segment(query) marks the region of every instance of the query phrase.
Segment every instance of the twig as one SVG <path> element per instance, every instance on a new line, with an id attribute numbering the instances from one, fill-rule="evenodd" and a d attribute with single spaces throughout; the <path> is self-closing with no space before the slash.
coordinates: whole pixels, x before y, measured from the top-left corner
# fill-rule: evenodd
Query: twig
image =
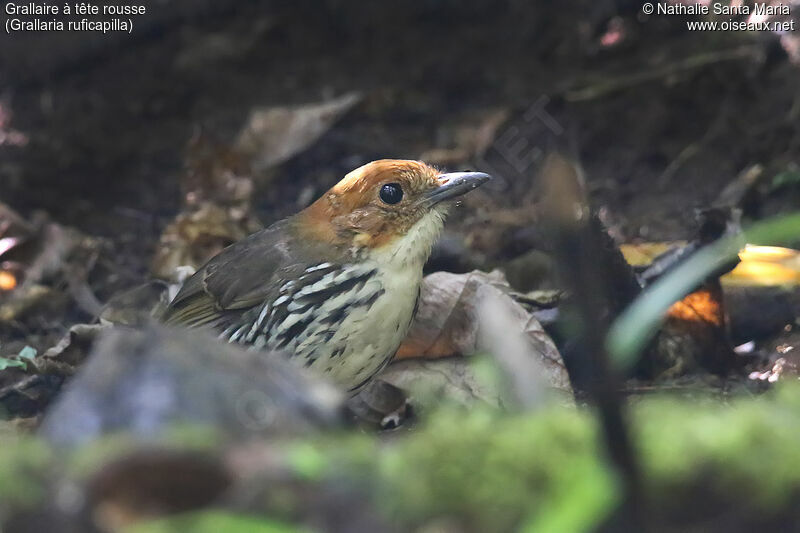
<path id="1" fill-rule="evenodd" d="M 589 209 L 581 179 L 576 168 L 561 156 L 552 156 L 544 166 L 541 178 L 548 192 L 543 221 L 551 231 L 556 256 L 569 292 L 573 295 L 568 315 L 572 317 L 571 326 L 580 332 L 571 339 L 564 358 L 569 369 L 580 366 L 584 373 L 584 385 L 589 397 L 596 407 L 602 428 L 607 452 L 623 483 L 624 491 L 624 505 L 621 518 L 625 524 L 624 530 L 643 531 L 646 525 L 645 503 L 638 461 L 629 435 L 624 409 L 619 392 L 620 376 L 611 363 L 605 348 L 605 337 L 610 319 L 620 312 L 620 308 L 638 294 L 639 286 L 629 266 L 621 276 L 618 266 L 625 261 L 603 229 L 599 220 Z M 576 382 L 571 370 L 570 379 Z"/>
<path id="2" fill-rule="evenodd" d="M 725 207 L 737 207 L 741 205 L 745 197 L 752 191 L 765 175 L 763 166 L 759 164 L 755 164 L 747 167 L 738 174 L 722 191 L 713 204 L 714 206 Z"/>
<path id="3" fill-rule="evenodd" d="M 695 155 L 720 132 L 724 123 L 724 118 L 728 116 L 730 97 L 721 104 L 719 112 L 712 123 L 698 140 L 686 146 L 670 164 L 665 169 L 659 177 L 656 182 L 658 188 L 663 189 L 678 170 L 690 159 Z"/>
<path id="4" fill-rule="evenodd" d="M 760 47 L 749 45 L 731 49 L 698 54 L 648 71 L 632 73 L 602 81 L 596 84 L 576 89 L 567 90 L 564 96 L 567 101 L 583 101 L 598 98 L 633 86 L 668 77 L 672 75 L 695 69 L 712 64 L 728 61 L 744 59 L 756 59 L 760 54 Z"/>
<path id="5" fill-rule="evenodd" d="M 671 179 L 678 170 L 690 159 L 700 152 L 701 147 L 705 144 L 705 137 L 699 141 L 694 142 L 686 146 L 668 165 L 657 179 L 657 184 L 659 188 L 663 188 Z"/>

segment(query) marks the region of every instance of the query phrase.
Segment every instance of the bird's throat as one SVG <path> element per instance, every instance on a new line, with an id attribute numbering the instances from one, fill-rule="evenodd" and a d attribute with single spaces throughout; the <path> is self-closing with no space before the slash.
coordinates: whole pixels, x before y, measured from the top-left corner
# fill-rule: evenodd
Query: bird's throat
<path id="1" fill-rule="evenodd" d="M 378 264 L 390 268 L 408 268 L 421 270 L 430 255 L 432 247 L 442 231 L 444 219 L 446 214 L 445 208 L 434 208 L 417 222 L 403 235 L 398 236 L 381 246 L 372 249 L 369 253 L 370 258 Z"/>

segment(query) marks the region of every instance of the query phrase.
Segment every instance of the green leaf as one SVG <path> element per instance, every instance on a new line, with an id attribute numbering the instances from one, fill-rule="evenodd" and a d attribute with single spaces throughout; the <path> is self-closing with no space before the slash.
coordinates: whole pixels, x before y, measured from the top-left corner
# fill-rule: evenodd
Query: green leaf
<path id="1" fill-rule="evenodd" d="M 37 354 L 37 350 L 30 346 L 26 346 L 19 352 L 18 357 L 21 358 L 31 360 L 35 358 Z"/>
<path id="2" fill-rule="evenodd" d="M 800 170 L 794 169 L 789 169 L 775 175 L 772 180 L 770 187 L 773 191 L 785 186 L 800 186 Z"/>
<path id="3" fill-rule="evenodd" d="M 11 359 L 3 357 L 0 357 L 0 371 L 4 370 L 8 368 L 21 368 L 24 370 L 28 369 L 26 363 L 17 359 Z"/>
<path id="4" fill-rule="evenodd" d="M 27 364 L 25 360 L 33 360 L 37 354 L 37 350 L 30 346 L 25 346 L 18 354 L 9 358 L 4 357 L 0 357 L 0 371 L 9 368 L 20 368 L 27 371 Z"/>

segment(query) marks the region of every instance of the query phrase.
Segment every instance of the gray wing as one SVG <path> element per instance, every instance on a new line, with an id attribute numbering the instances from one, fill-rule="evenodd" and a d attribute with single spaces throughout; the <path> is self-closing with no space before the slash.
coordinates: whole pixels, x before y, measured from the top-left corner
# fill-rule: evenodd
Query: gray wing
<path id="1" fill-rule="evenodd" d="M 224 327 L 244 310 L 257 306 L 269 299 L 273 299 L 279 288 L 281 280 L 294 278 L 314 261 L 314 257 L 301 257 L 290 244 L 286 221 L 281 221 L 228 247 L 210 260 L 186 281 L 184 285 L 169 305 L 161 319 L 168 324 L 180 324 L 192 327 L 204 325 Z"/>

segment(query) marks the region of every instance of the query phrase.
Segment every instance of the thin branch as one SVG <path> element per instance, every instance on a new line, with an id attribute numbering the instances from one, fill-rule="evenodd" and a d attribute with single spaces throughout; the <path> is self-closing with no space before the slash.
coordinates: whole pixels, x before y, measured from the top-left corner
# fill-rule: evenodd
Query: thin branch
<path id="1" fill-rule="evenodd" d="M 594 99 L 638 85 L 713 64 L 729 61 L 748 59 L 752 60 L 758 58 L 762 55 L 760 46 L 748 45 L 726 50 L 703 53 L 688 57 L 680 60 L 651 70 L 631 73 L 601 81 L 596 84 L 574 89 L 570 89 L 565 92 L 564 96 L 567 101 L 582 101 Z"/>

